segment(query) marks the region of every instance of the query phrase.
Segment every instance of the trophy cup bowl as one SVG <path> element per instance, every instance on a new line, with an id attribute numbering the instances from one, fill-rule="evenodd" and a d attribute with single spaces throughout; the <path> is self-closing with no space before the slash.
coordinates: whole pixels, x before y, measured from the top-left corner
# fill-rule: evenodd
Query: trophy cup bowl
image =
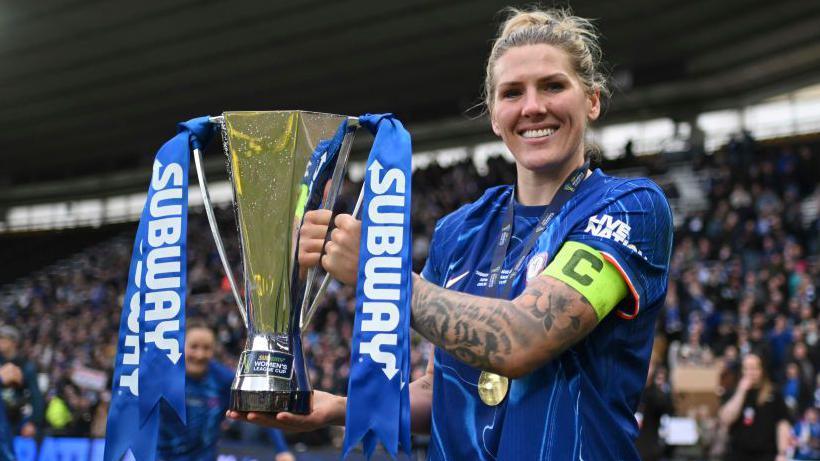
<path id="1" fill-rule="evenodd" d="M 218 251 L 247 331 L 247 339 L 231 388 L 230 408 L 237 411 L 310 413 L 312 393 L 302 348 L 301 331 L 313 312 L 326 283 L 315 283 L 324 271 L 314 268 L 307 272 L 307 278 L 301 278 L 297 255 L 299 229 L 305 212 L 320 208 L 331 209 L 340 191 L 353 136 L 358 125 L 355 117 L 299 111 L 267 111 L 263 112 L 226 112 L 211 121 L 220 125 L 234 199 L 234 207 L 244 271 L 244 301 L 241 296 L 226 256 L 209 197 L 200 151 L 194 148 L 194 157 L 205 209 Z M 329 178 L 332 183 L 325 195 L 325 184 Z"/>

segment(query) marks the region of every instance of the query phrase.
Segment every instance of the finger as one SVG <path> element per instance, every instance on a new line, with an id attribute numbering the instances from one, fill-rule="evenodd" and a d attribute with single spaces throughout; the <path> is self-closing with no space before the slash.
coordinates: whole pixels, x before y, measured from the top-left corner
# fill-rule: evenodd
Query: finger
<path id="1" fill-rule="evenodd" d="M 302 429 L 308 426 L 305 421 L 305 417 L 301 417 L 290 413 L 278 413 L 277 416 L 277 422 L 294 429 Z"/>
<path id="2" fill-rule="evenodd" d="M 318 425 L 310 415 L 298 415 L 286 412 L 277 413 L 277 422 L 287 427 L 292 428 L 292 430 L 314 430 Z"/>
<path id="3" fill-rule="evenodd" d="M 358 230 L 348 228 L 346 229 L 338 227 L 331 232 L 331 240 L 352 254 L 358 253 L 361 242 L 361 234 Z"/>
<path id="4" fill-rule="evenodd" d="M 314 210 L 310 211 L 305 214 L 305 222 L 317 225 L 325 226 L 325 227 L 329 225 L 332 214 L 331 210 L 319 209 L 321 210 Z"/>
<path id="5" fill-rule="evenodd" d="M 300 231 L 300 236 L 303 238 L 320 239 L 324 239 L 325 236 L 328 230 L 328 225 L 312 224 L 306 223 L 301 226 Z"/>
<path id="6" fill-rule="evenodd" d="M 318 265 L 321 254 L 317 252 L 308 253 L 300 251 L 298 259 L 299 265 L 305 268 L 310 268 L 314 267 Z"/>
<path id="7" fill-rule="evenodd" d="M 341 243 L 343 238 L 344 238 L 345 233 L 341 228 L 337 227 L 338 228 L 335 228 L 331 231 L 330 240 L 336 243 Z"/>
<path id="8" fill-rule="evenodd" d="M 355 229 L 361 222 L 349 214 L 340 214 L 336 216 L 334 223 L 335 222 L 336 227 L 350 230 Z"/>
<path id="9" fill-rule="evenodd" d="M 299 245 L 300 251 L 307 253 L 320 253 L 322 249 L 324 243 L 324 239 L 312 239 L 300 239 Z"/>
<path id="10" fill-rule="evenodd" d="M 240 421 L 247 421 L 246 414 L 244 413 L 232 410 L 228 410 L 226 413 L 226 416 L 228 419 Z"/>
<path id="11" fill-rule="evenodd" d="M 338 245 L 332 242 L 328 242 L 326 249 L 326 254 L 322 257 L 321 262 L 322 267 L 329 273 L 334 274 L 336 268 L 338 264 Z"/>
<path id="12" fill-rule="evenodd" d="M 331 262 L 330 257 L 327 253 L 321 257 L 321 265 L 324 270 L 329 273 L 331 273 L 330 266 Z M 332 243 L 333 242 L 328 242 L 328 246 L 329 248 Z"/>
<path id="13" fill-rule="evenodd" d="M 275 414 L 264 413 L 254 412 L 249 412 L 246 419 L 250 422 L 270 427 L 281 427 L 281 424 L 277 423 Z"/>

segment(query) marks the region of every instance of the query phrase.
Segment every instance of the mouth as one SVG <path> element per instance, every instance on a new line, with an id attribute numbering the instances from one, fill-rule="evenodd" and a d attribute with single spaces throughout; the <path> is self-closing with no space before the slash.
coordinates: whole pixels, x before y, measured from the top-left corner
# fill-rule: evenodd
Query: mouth
<path id="1" fill-rule="evenodd" d="M 549 128 L 532 129 L 528 129 L 519 131 L 518 134 L 522 137 L 526 139 L 540 139 L 547 138 L 553 135 L 558 129 L 554 127 L 547 127 Z"/>

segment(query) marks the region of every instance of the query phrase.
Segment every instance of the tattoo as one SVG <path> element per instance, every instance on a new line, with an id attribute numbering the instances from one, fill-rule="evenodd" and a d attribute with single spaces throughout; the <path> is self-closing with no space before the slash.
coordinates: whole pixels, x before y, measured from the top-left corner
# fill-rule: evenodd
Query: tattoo
<path id="1" fill-rule="evenodd" d="M 474 296 L 441 288 L 416 277 L 414 281 L 412 306 L 413 326 L 421 335 L 467 364 L 488 371 L 517 374 L 522 370 L 530 370 L 556 357 L 567 348 L 588 334 L 597 323 L 594 311 L 588 301 L 578 292 L 564 283 L 547 276 L 539 276 L 532 280 L 522 294 L 512 301 Z"/>

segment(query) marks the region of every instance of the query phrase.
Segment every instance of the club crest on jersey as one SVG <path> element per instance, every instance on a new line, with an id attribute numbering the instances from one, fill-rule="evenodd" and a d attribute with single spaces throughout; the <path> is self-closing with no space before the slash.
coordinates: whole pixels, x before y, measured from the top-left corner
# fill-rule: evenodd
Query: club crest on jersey
<path id="1" fill-rule="evenodd" d="M 539 274 L 544 268 L 548 260 L 548 252 L 542 252 L 535 255 L 528 261 L 526 278 L 529 280 Z"/>
<path id="2" fill-rule="evenodd" d="M 405 244 L 403 235 L 406 178 L 401 169 L 393 168 L 382 175 L 382 165 L 375 160 L 368 169 L 370 176 L 366 186 L 372 198 L 364 211 L 370 223 L 366 232 L 366 247 L 363 256 L 366 260 L 364 274 L 361 330 L 367 339 L 362 340 L 359 346 L 359 354 L 369 356 L 371 360 L 382 365 L 382 370 L 390 381 L 399 371 L 395 351 L 398 346 L 398 336 L 396 331 L 400 322 L 400 312 L 398 304 L 401 296 L 401 272 L 402 260 L 401 253 Z"/>

